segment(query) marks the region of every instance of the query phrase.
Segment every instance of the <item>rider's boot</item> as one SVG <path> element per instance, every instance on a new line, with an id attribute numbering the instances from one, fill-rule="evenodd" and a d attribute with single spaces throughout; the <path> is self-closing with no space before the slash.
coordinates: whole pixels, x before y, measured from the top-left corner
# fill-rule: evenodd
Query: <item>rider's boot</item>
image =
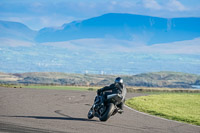
<path id="1" fill-rule="evenodd" d="M 122 109 L 118 109 L 118 113 L 122 114 L 124 111 Z"/>

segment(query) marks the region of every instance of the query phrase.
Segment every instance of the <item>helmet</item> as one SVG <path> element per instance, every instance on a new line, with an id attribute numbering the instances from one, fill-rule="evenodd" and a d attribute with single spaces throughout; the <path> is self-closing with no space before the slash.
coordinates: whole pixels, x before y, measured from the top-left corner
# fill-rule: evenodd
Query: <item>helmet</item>
<path id="1" fill-rule="evenodd" d="M 119 77 L 118 76 L 115 80 L 115 83 L 119 83 L 123 84 L 123 79 Z"/>

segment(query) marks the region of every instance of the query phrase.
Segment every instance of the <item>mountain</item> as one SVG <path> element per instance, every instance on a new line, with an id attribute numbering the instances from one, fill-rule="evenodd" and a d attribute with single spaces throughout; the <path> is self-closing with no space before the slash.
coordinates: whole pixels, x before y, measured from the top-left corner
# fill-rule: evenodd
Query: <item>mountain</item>
<path id="1" fill-rule="evenodd" d="M 167 43 L 171 42 L 187 40 L 191 40 L 200 36 L 200 18 L 162 18 L 147 16 L 128 14 L 111 13 L 96 17 L 81 21 L 75 21 L 71 23 L 62 25 L 61 27 L 53 28 L 44 28 L 39 31 L 35 39 L 38 42 L 56 42 L 74 40 L 88 38 L 103 38 L 110 39 L 127 40 L 136 42 L 142 44 L 149 44 L 147 45 L 162 43 Z"/>
<path id="2" fill-rule="evenodd" d="M 113 83 L 114 79 L 119 76 L 119 75 L 111 75 L 83 74 L 71 74 L 67 73 L 51 72 L 34 72 L 30 73 L 14 73 L 16 74 L 8 73 L 0 73 L 0 85 L 5 83 L 16 84 L 46 84 L 67 85 L 81 85 L 100 86 L 104 86 Z M 120 75 L 123 78 L 126 85 L 129 86 L 136 86 L 157 87 L 161 87 L 180 88 L 192 88 L 191 84 L 192 85 L 200 85 L 199 80 L 200 82 L 200 76 L 198 75 L 186 73 L 170 72 L 155 72 L 153 73 L 145 73 L 134 75 Z"/>
<path id="3" fill-rule="evenodd" d="M 5 21 L 0 21 L 0 72 L 16 73 L 31 72 L 56 72 L 100 74 L 135 74 L 147 72 L 166 71 L 173 71 L 200 74 L 199 65 L 200 67 L 200 29 L 199 18 L 172 18 L 170 19 L 146 16 L 127 14 L 118 14 L 111 13 L 81 21 L 77 21 L 55 28 L 45 28 L 38 31 L 32 30 L 23 24 L 21 23 Z"/>
<path id="4" fill-rule="evenodd" d="M 25 25 L 21 23 L 17 22 L 4 21 L 0 21 L 0 39 L 4 38 L 9 39 L 15 40 L 28 41 L 34 41 L 34 37 L 36 36 L 37 31 L 34 31 L 29 28 Z"/>
<path id="5" fill-rule="evenodd" d="M 38 31 L 32 30 L 25 25 L 21 23 L 17 22 L 4 21 L 0 21 L 0 38 L 1 42 L 5 42 L 8 40 L 16 40 L 32 42 L 36 43 L 53 42 L 59 42 L 75 40 L 88 39 L 105 39 L 105 41 L 110 40 L 128 41 L 133 42 L 136 44 L 150 45 L 155 44 L 176 42 L 177 41 L 191 40 L 200 37 L 200 18 L 163 18 L 148 16 L 130 14 L 110 13 L 104 15 L 84 20 L 80 21 L 76 21 L 66 24 L 64 24 L 60 27 L 54 28 L 50 27 L 48 28 L 44 28 Z M 126 43 L 121 44 L 126 46 Z"/>

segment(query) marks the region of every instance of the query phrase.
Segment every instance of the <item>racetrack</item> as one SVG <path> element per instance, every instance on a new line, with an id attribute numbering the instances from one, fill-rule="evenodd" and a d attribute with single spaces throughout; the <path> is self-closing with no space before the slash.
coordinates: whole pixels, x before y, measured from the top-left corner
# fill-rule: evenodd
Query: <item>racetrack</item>
<path id="1" fill-rule="evenodd" d="M 94 91 L 76 91 L 62 90 L 34 89 L 12 88 L 4 88 L 0 87 L 0 132 L 31 133 L 39 132 L 44 133 L 67 133 L 75 132 L 80 133 L 97 133 L 101 132 L 110 133 L 122 133 L 120 132 L 129 133 L 200 133 L 200 127 L 182 123 L 161 119 L 147 115 L 125 108 L 123 115 L 117 114 L 112 117 L 106 122 L 101 122 L 96 118 L 89 120 L 87 118 L 87 114 L 93 102 L 94 97 L 96 95 Z M 135 96 L 145 95 L 144 94 L 128 93 L 127 98 Z"/>

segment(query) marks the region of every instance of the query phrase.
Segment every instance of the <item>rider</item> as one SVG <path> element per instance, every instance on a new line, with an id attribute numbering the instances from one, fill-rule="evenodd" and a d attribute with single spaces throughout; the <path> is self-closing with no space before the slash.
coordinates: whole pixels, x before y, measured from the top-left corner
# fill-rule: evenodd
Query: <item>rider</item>
<path id="1" fill-rule="evenodd" d="M 127 91 L 126 88 L 123 83 L 123 79 L 119 77 L 117 78 L 116 78 L 114 83 L 109 86 L 105 86 L 105 87 L 98 90 L 97 89 L 97 94 L 99 95 L 103 93 L 103 94 L 105 99 L 107 99 L 107 95 L 112 94 L 120 94 L 122 97 L 121 103 L 118 105 L 117 105 L 119 109 L 118 112 L 121 113 L 123 112 L 123 108 L 125 100 L 126 92 Z M 112 92 L 107 92 L 105 91 L 110 91 Z M 104 93 L 102 92 L 106 92 L 105 93 Z"/>

